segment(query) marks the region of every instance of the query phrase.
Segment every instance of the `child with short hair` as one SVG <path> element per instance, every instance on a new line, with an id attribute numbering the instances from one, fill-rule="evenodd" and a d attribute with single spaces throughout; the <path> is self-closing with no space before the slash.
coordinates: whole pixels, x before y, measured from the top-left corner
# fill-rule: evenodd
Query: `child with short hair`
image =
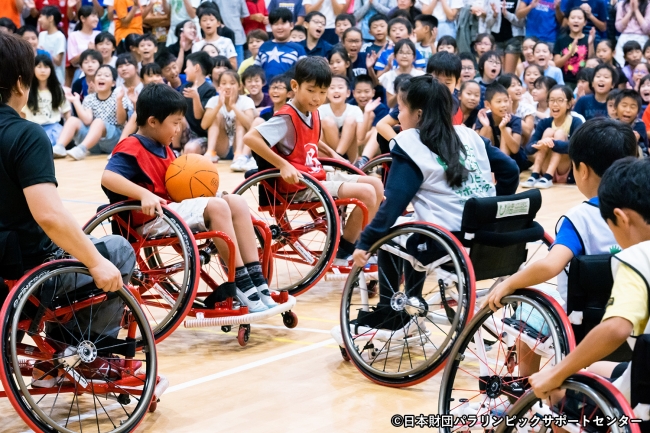
<path id="1" fill-rule="evenodd" d="M 576 101 L 583 97 L 592 93 L 590 86 L 593 80 L 594 72 L 594 68 L 584 67 L 586 68 L 581 69 L 576 76 L 577 84 L 575 89 L 574 94 Z"/>
<path id="2" fill-rule="evenodd" d="M 256 126 L 268 120 L 293 97 L 293 92 L 291 88 L 291 78 L 287 75 L 282 74 L 275 77 L 269 82 L 269 95 L 272 101 L 273 105 L 265 109 L 260 113 L 260 117 L 255 119 L 252 126 Z"/>
<path id="3" fill-rule="evenodd" d="M 568 278 L 564 270 L 574 257 L 586 255 L 608 254 L 619 250 L 618 243 L 608 225 L 600 216 L 599 207 L 604 206 L 598 195 L 601 179 L 609 167 L 616 161 L 636 154 L 636 140 L 630 127 L 621 127 L 618 122 L 603 118 L 596 118 L 588 121 L 572 135 L 568 150 L 572 163 L 573 171 L 578 189 L 588 200 L 572 208 L 561 219 L 555 240 L 546 258 L 528 265 L 518 272 L 497 285 L 484 303 L 494 310 L 502 307 L 501 299 L 513 293 L 518 288 L 531 287 L 558 277 L 557 296 L 566 302 Z M 519 376 L 526 377 L 539 370 L 540 356 L 533 353 L 523 344 L 518 344 Z"/>
<path id="4" fill-rule="evenodd" d="M 256 29 L 247 34 L 247 43 L 248 49 L 252 56 L 244 60 L 240 65 L 238 71 L 241 76 L 245 70 L 249 67 L 254 65 L 255 59 L 259 51 L 259 49 L 263 43 L 269 40 L 268 34 L 262 30 Z"/>
<path id="5" fill-rule="evenodd" d="M 507 74 L 500 76 L 497 80 L 497 82 L 506 88 L 511 102 L 511 106 L 509 113 L 521 119 L 522 134 L 521 146 L 525 146 L 528 141 L 529 140 L 534 128 L 534 119 L 536 110 L 534 106 L 528 104 L 522 101 L 524 91 L 520 78 L 513 74 Z"/>
<path id="6" fill-rule="evenodd" d="M 155 62 L 161 67 L 163 79 L 173 88 L 178 91 L 180 91 L 183 84 L 185 84 L 185 75 L 179 73 L 179 70 L 176 58 L 172 54 L 163 52 Z"/>
<path id="7" fill-rule="evenodd" d="M 246 134 L 244 141 L 257 155 L 279 169 L 283 180 L 276 185 L 282 191 L 300 191 L 296 184 L 302 171 L 314 176 L 332 196 L 359 199 L 367 206 L 369 219 L 372 220 L 383 198 L 384 193 L 381 180 L 370 176 L 357 176 L 338 173 L 325 172 L 318 160 L 319 148 L 327 152 L 327 146 L 320 145 L 320 118 L 317 108 L 324 101 L 332 80 L 329 66 L 323 58 L 315 57 L 307 57 L 297 62 L 295 70 L 295 76 L 290 83 L 295 97 L 274 115 L 269 121 L 253 128 Z M 346 222 L 336 255 L 335 265 L 349 265 L 349 260 L 355 249 L 355 243 L 361 231 L 363 215 L 360 208 L 355 208 Z M 295 131 L 295 135 L 288 132 Z M 345 79 L 338 78 L 339 82 Z"/>
<path id="8" fill-rule="evenodd" d="M 453 125 L 459 125 L 463 123 L 463 116 L 458 104 L 457 96 L 458 92 L 457 88 L 460 81 L 461 71 L 462 64 L 458 56 L 443 51 L 435 54 L 428 60 L 426 72 L 434 77 L 438 81 L 444 84 L 449 90 L 453 97 L 454 107 L 454 114 L 452 120 Z"/>
<path id="9" fill-rule="evenodd" d="M 566 378 L 584 368 L 609 376 L 615 388 L 619 390 L 628 403 L 632 404 L 632 363 L 622 363 L 612 370 L 613 363 L 599 363 L 627 341 L 634 341 L 637 336 L 650 333 L 648 326 L 648 242 L 650 235 L 647 195 L 637 187 L 650 181 L 650 165 L 646 160 L 640 161 L 631 157 L 617 161 L 605 172 L 598 188 L 598 198 L 600 202 L 600 217 L 610 230 L 623 251 L 614 255 L 612 262 L 612 271 L 614 282 L 604 315 L 600 324 L 593 328 L 577 346 L 558 364 L 552 368 L 533 375 L 529 379 L 529 383 L 535 394 L 541 398 L 547 398 L 549 393 L 560 386 Z M 642 413 L 636 412 L 637 418 L 642 418 Z M 645 405 L 638 405 L 636 410 Z"/>
<path id="10" fill-rule="evenodd" d="M 192 49 L 192 54 L 202 50 L 203 46 L 207 44 L 211 44 L 215 46 L 220 54 L 228 58 L 235 70 L 237 69 L 237 54 L 232 40 L 228 38 L 219 36 L 218 30 L 221 19 L 217 10 L 211 7 L 206 7 L 201 9 L 198 15 L 200 27 L 204 34 L 204 39 L 193 44 Z"/>
<path id="11" fill-rule="evenodd" d="M 482 96 L 480 105 L 481 109 L 484 105 L 485 93 L 488 86 L 496 81 L 496 80 L 501 73 L 502 67 L 501 59 L 499 53 L 495 51 L 487 51 L 480 57 L 478 65 L 480 75 L 476 80 L 482 88 Z"/>
<path id="12" fill-rule="evenodd" d="M 607 111 L 606 100 L 608 94 L 615 88 L 618 78 L 616 69 L 611 65 L 606 63 L 595 68 L 593 78 L 590 84 L 590 87 L 593 93 L 580 98 L 575 105 L 574 111 L 584 116 L 586 120 L 596 117 L 607 117 Z"/>
<path id="13" fill-rule="evenodd" d="M 394 85 L 395 78 L 399 75 L 406 74 L 414 77 L 424 75 L 423 71 L 415 68 L 414 63 L 418 52 L 413 42 L 409 39 L 402 39 L 395 44 L 394 53 L 398 66 L 396 69 L 392 69 L 382 75 L 379 79 L 380 84 L 386 89 L 386 93 L 387 105 L 392 108 L 397 104 L 397 97 Z"/>
<path id="14" fill-rule="evenodd" d="M 453 36 L 447 35 L 441 37 L 438 41 L 437 46 L 437 52 L 446 51 L 452 54 L 456 54 L 458 49 L 456 40 Z"/>
<path id="15" fill-rule="evenodd" d="M 573 93 L 569 87 L 561 85 L 557 85 L 548 92 L 548 104 L 550 112 L 550 117 L 540 121 L 535 129 L 535 133 L 526 147 L 526 154 L 535 156 L 531 175 L 521 186 L 527 188 L 534 187 L 544 189 L 552 187 L 554 182 L 566 183 L 571 167 L 571 162 L 567 154 L 568 141 L 574 132 L 583 124 L 582 120 L 572 114 L 571 109 L 573 98 Z"/>
<path id="16" fill-rule="evenodd" d="M 113 90 L 117 74 L 114 68 L 109 65 L 101 65 L 94 76 L 94 84 L 96 92 L 90 94 L 81 102 L 79 94 L 66 89 L 66 99 L 72 103 L 78 117 L 70 117 L 66 121 L 55 146 L 60 146 L 64 147 L 74 139 L 76 146 L 66 154 L 75 160 L 83 160 L 90 153 L 106 153 L 110 154 L 120 138 L 122 127 L 127 119 L 127 113 L 133 110 L 133 105 L 122 89 Z"/>
<path id="17" fill-rule="evenodd" d="M 356 26 L 356 20 L 353 14 L 342 13 L 337 15 L 335 19 L 335 32 L 338 37 L 340 41 L 344 32 L 348 29 Z"/>
<path id="18" fill-rule="evenodd" d="M 272 101 L 267 93 L 263 91 L 263 87 L 266 86 L 266 77 L 263 69 L 258 66 L 253 66 L 245 70 L 241 77 L 244 87 L 248 94 L 255 104 L 256 116 L 264 109 L 272 105 Z"/>
<path id="19" fill-rule="evenodd" d="M 162 74 L 162 70 L 157 63 L 150 63 L 143 66 L 140 72 L 140 77 L 143 84 L 145 86 L 152 83 L 165 84 Z"/>
<path id="20" fill-rule="evenodd" d="M 638 89 L 639 94 L 640 94 L 643 101 L 643 105 L 641 107 L 641 111 L 640 116 L 644 113 L 647 107 L 650 103 L 650 73 L 642 78 L 639 82 Z"/>
<path id="21" fill-rule="evenodd" d="M 94 77 L 97 71 L 102 64 L 102 58 L 98 51 L 88 49 L 84 51 L 79 57 L 82 72 L 84 73 L 84 76 L 78 79 L 73 83 L 71 88 L 72 92 L 79 94 L 81 103 L 87 95 L 95 92 L 94 85 Z"/>
<path id="22" fill-rule="evenodd" d="M 300 42 L 304 41 L 307 37 L 307 31 L 305 27 L 301 25 L 295 25 L 291 31 L 290 36 L 290 42 L 300 43 Z"/>
<path id="23" fill-rule="evenodd" d="M 637 91 L 630 89 L 625 89 L 620 91 L 617 96 L 614 103 L 614 107 L 616 111 L 616 119 L 632 127 L 637 140 L 640 151 L 639 155 L 648 156 L 648 138 L 645 126 L 643 122 L 638 117 L 641 111 L 642 99 Z"/>
<path id="24" fill-rule="evenodd" d="M 530 164 L 521 145 L 522 139 L 522 119 L 509 113 L 509 108 L 511 103 L 508 91 L 504 86 L 498 83 L 494 83 L 487 87 L 485 94 L 485 108 L 479 111 L 475 128 L 481 136 L 491 141 L 492 144 L 514 160 L 522 171 L 528 168 Z"/>
<path id="25" fill-rule="evenodd" d="M 474 59 L 473 55 L 469 53 L 460 53 L 459 57 L 461 61 L 461 83 L 469 81 L 474 81 L 476 77 L 477 73 L 477 66 Z"/>
<path id="26" fill-rule="evenodd" d="M 415 17 L 415 24 L 414 33 L 416 41 L 416 47 L 419 52 L 421 52 L 427 61 L 434 53 L 438 27 L 438 19 L 432 15 L 421 14 Z"/>
<path id="27" fill-rule="evenodd" d="M 204 52 L 197 52 L 189 55 L 187 59 L 187 65 L 185 72 L 187 81 L 181 88 L 181 93 L 185 96 L 188 107 L 185 113 L 185 118 L 189 127 L 186 130 L 186 136 L 185 143 L 196 138 L 207 139 L 207 130 L 201 126 L 201 121 L 205 112 L 205 107 L 209 100 L 216 95 L 216 89 L 206 80 L 206 76 L 211 73 L 213 64 L 208 54 Z M 207 141 L 201 140 L 200 149 L 198 151 L 193 147 L 194 153 L 204 153 L 203 144 L 207 145 Z"/>
<path id="28" fill-rule="evenodd" d="M 326 24 L 326 19 L 325 15 L 318 11 L 312 11 L 305 16 L 305 27 L 307 30 L 307 38 L 299 43 L 304 49 L 307 56 L 317 56 L 326 57 L 332 49 L 332 45 L 322 38 Z"/>
<path id="29" fill-rule="evenodd" d="M 41 9 L 38 23 L 42 31 L 38 35 L 40 47 L 49 53 L 55 66 L 55 72 L 60 83 L 65 83 L 65 65 L 66 55 L 65 57 L 67 43 L 64 34 L 57 28 L 62 18 L 60 10 L 55 6 L 46 6 Z"/>
<path id="30" fill-rule="evenodd" d="M 138 51 L 141 59 L 139 67 L 155 62 L 155 56 L 158 51 L 157 39 L 151 34 L 146 34 L 140 38 L 138 42 Z"/>
<path id="31" fill-rule="evenodd" d="M 168 145 L 182 127 L 184 114 L 187 107 L 183 96 L 166 85 L 152 84 L 143 89 L 137 108 L 137 133 L 120 142 L 115 149 L 102 177 L 102 186 L 112 203 L 128 198 L 139 200 L 143 211 L 133 215 L 132 220 L 142 225 L 137 230 L 152 236 L 166 234 L 166 227 L 156 227 L 156 215 L 162 214 L 161 204 L 165 204 L 189 224 L 192 231 L 220 231 L 226 233 L 234 243 L 235 265 L 235 284 L 237 288 L 237 298 L 252 313 L 264 311 L 277 305 L 272 299 L 267 283 L 263 276 L 256 247 L 255 237 L 248 206 L 242 197 L 235 194 L 218 193 L 218 197 L 202 197 L 185 200 L 179 203 L 171 202 L 165 188 L 165 173 L 175 157 Z M 228 262 L 229 249 L 221 238 L 214 238 L 214 242 L 222 258 Z M 207 308 L 215 308 L 217 290 L 203 301 Z"/>
<path id="32" fill-rule="evenodd" d="M 364 44 L 360 51 L 368 53 L 370 51 L 378 53 L 388 46 L 388 20 L 387 16 L 381 13 L 376 13 L 368 20 L 369 32 L 374 39 L 373 42 Z"/>
<path id="33" fill-rule="evenodd" d="M 111 33 L 107 32 L 100 32 L 95 38 L 95 48 L 102 56 L 102 64 L 108 64 L 115 67 L 116 62 L 117 58 L 114 54 L 116 49 L 116 42 L 114 37 Z"/>
<path id="34" fill-rule="evenodd" d="M 636 67 L 638 65 L 642 62 L 643 55 L 642 54 L 641 45 L 636 41 L 632 40 L 627 42 L 623 45 L 623 50 L 625 62 L 625 66 L 622 68 L 623 72 L 627 79 L 630 86 L 634 86 L 633 74 Z"/>
<path id="35" fill-rule="evenodd" d="M 341 37 L 341 43 L 346 51 L 350 60 L 350 68 L 351 76 L 354 77 L 361 75 L 369 75 L 376 84 L 379 84 L 373 67 L 378 57 L 376 53 L 372 52 L 360 52 L 361 47 L 363 42 L 362 33 L 358 28 L 353 27 L 346 30 Z"/>
<path id="36" fill-rule="evenodd" d="M 354 162 L 355 166 L 360 167 L 367 163 L 371 158 L 378 154 L 379 150 L 377 139 L 376 125 L 382 118 L 388 114 L 389 109 L 385 104 L 381 103 L 381 98 L 375 98 L 375 92 L 373 80 L 369 75 L 360 75 L 355 78 L 353 86 L 353 98 L 350 104 L 356 105 L 362 110 L 364 117 L 364 121 L 357 130 L 357 145 L 363 148 L 363 154 L 358 160 Z"/>
<path id="37" fill-rule="evenodd" d="M 305 51 L 300 44 L 289 41 L 290 36 L 290 32 L 293 27 L 293 18 L 291 12 L 285 8 L 277 8 L 269 13 L 269 21 L 271 25 L 273 35 L 273 39 L 265 42 L 261 46 L 255 61 L 255 65 L 262 67 L 265 72 L 267 81 L 271 79 L 276 75 L 285 73 L 291 69 L 299 59 L 305 56 Z"/>
<path id="38" fill-rule="evenodd" d="M 65 147 L 55 146 L 62 129 L 61 120 L 67 119 L 71 113 L 70 103 L 66 99 L 63 89 L 56 76 L 53 63 L 48 55 L 38 55 L 35 59 L 35 70 L 26 106 L 22 109 L 26 119 L 42 126 L 51 142 L 53 147 L 54 158 L 61 158 L 67 156 Z"/>
<path id="39" fill-rule="evenodd" d="M 485 54 L 490 51 L 495 51 L 496 46 L 496 42 L 494 38 L 491 34 L 487 33 L 479 33 L 476 37 L 472 45 L 473 50 L 476 54 L 476 61 L 480 63 L 480 58 Z"/>
<path id="40" fill-rule="evenodd" d="M 119 75 L 118 86 L 123 88 L 124 92 L 134 105 L 135 106 L 139 93 L 143 90 L 143 85 L 138 72 L 138 67 L 136 61 L 132 55 L 128 53 L 119 55 L 116 61 L 116 65 L 118 74 Z"/>
<path id="41" fill-rule="evenodd" d="M 539 65 L 544 71 L 544 75 L 555 79 L 557 83 L 563 85 L 564 83 L 564 79 L 561 71 L 558 67 L 551 65 L 551 52 L 549 46 L 546 42 L 539 42 L 534 47 L 533 51 L 535 58 L 535 64 Z"/>
<path id="42" fill-rule="evenodd" d="M 407 39 L 411 36 L 412 30 L 412 26 L 410 22 L 403 18 L 393 18 L 388 25 L 388 30 L 390 38 L 393 44 L 397 44 L 400 40 Z M 397 60 L 395 56 L 393 47 L 386 47 L 383 51 L 375 63 L 374 69 L 377 73 L 378 78 L 385 73 L 397 67 Z M 416 56 L 414 62 L 414 67 L 418 69 L 422 69 L 426 67 L 426 61 L 423 55 L 416 50 Z"/>
<path id="43" fill-rule="evenodd" d="M 617 119 L 617 112 L 615 107 L 615 103 L 616 99 L 622 90 L 620 89 L 614 89 L 608 94 L 606 102 L 607 108 L 608 117 L 612 119 Z"/>
<path id="44" fill-rule="evenodd" d="M 48 52 L 39 48 L 38 31 L 34 27 L 28 26 L 24 26 L 17 30 L 17 34 L 20 36 L 31 45 L 34 51 L 34 57 L 42 54 L 49 56 L 51 55 Z"/>

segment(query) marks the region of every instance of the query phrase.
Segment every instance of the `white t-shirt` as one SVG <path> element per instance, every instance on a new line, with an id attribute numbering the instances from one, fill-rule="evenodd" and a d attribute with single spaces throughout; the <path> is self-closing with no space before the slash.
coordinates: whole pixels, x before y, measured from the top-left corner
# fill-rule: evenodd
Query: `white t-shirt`
<path id="1" fill-rule="evenodd" d="M 535 115 L 536 111 L 536 108 L 532 105 L 529 104 L 522 101 L 521 100 L 517 108 L 515 115 L 516 116 L 523 120 L 526 117 L 530 115 Z"/>
<path id="2" fill-rule="evenodd" d="M 232 41 L 228 38 L 224 37 L 219 37 L 216 41 L 208 42 L 205 39 L 200 41 L 193 44 L 192 49 L 192 53 L 200 51 L 206 44 L 211 44 L 215 46 L 219 54 L 228 58 L 237 57 L 236 51 Z"/>
<path id="3" fill-rule="evenodd" d="M 332 2 L 336 1 L 338 5 L 339 4 L 346 4 L 345 0 L 324 0 L 319 10 L 326 18 L 326 29 L 335 29 L 335 21 L 336 17 L 333 10 L 332 6 Z M 308 5 L 312 5 L 318 2 L 318 0 L 303 0 L 303 6 Z"/>
<path id="4" fill-rule="evenodd" d="M 385 88 L 386 92 L 395 95 L 395 91 L 394 84 L 396 78 L 399 74 L 397 69 L 392 69 L 382 75 L 379 79 L 380 84 Z M 425 74 L 425 72 L 416 68 L 412 68 L 410 74 L 413 77 L 421 76 Z"/>
<path id="5" fill-rule="evenodd" d="M 169 31 L 167 34 L 166 46 L 169 46 L 177 42 L 177 38 L 175 34 L 176 26 L 183 21 L 187 20 L 191 20 L 195 22 L 197 29 L 199 28 L 198 16 L 192 19 L 188 14 L 183 0 L 168 0 L 168 4 L 170 8 L 170 26 Z M 202 0 L 190 0 L 191 6 L 196 9 L 200 4 Z"/>
<path id="6" fill-rule="evenodd" d="M 438 1 L 433 11 L 432 15 L 436 17 L 440 21 L 448 21 L 441 3 L 442 2 Z M 461 9 L 464 5 L 464 0 L 448 0 L 448 4 L 451 9 Z M 417 0 L 415 4 L 416 8 L 422 9 L 422 7 L 431 3 L 431 0 Z"/>
<path id="7" fill-rule="evenodd" d="M 64 53 L 63 59 L 60 66 L 55 64 L 55 73 L 60 83 L 65 83 L 65 65 L 66 39 L 62 32 L 58 31 L 55 33 L 50 35 L 47 31 L 39 32 L 39 46 L 53 57 L 58 55 Z"/>
<path id="8" fill-rule="evenodd" d="M 69 60 L 79 55 L 84 51 L 87 50 L 90 43 L 94 43 L 95 38 L 99 31 L 93 31 L 91 35 L 88 35 L 79 31 L 74 31 L 68 35 L 67 56 Z"/>
<path id="9" fill-rule="evenodd" d="M 231 143 L 234 139 L 236 130 L 235 114 L 235 110 L 227 111 L 224 104 L 219 111 L 225 119 L 225 129 Z M 239 110 L 243 111 L 251 109 L 255 111 L 255 103 L 251 98 L 245 95 L 240 95 L 235 105 Z M 219 97 L 218 95 L 209 99 L 205 107 L 207 109 L 213 109 L 218 105 Z"/>
<path id="10" fill-rule="evenodd" d="M 52 107 L 52 93 L 48 90 L 38 90 L 38 95 L 37 99 L 38 103 L 38 109 L 36 112 L 32 112 L 28 106 L 23 107 L 22 112 L 26 115 L 25 119 L 43 126 L 60 122 L 63 114 L 71 111 L 71 104 L 65 99 L 60 107 Z"/>
<path id="11" fill-rule="evenodd" d="M 337 117 L 334 113 L 331 108 L 331 104 L 328 103 L 321 106 L 318 109 L 321 119 L 324 119 L 332 116 L 335 120 L 338 128 L 342 127 L 346 118 L 351 117 L 355 119 L 357 123 L 363 123 L 363 113 L 359 107 L 355 105 L 347 104 L 345 110 L 342 115 Z"/>

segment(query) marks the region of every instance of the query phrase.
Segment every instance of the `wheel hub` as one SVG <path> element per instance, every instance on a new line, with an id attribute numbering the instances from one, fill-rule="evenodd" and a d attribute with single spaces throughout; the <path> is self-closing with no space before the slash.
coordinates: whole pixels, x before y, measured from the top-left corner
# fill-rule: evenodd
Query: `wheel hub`
<path id="1" fill-rule="evenodd" d="M 487 380 L 486 387 L 486 394 L 489 398 L 494 399 L 501 395 L 502 389 L 502 380 L 500 376 L 494 375 Z"/>
<path id="2" fill-rule="evenodd" d="M 94 361 L 97 357 L 97 349 L 95 344 L 87 340 L 82 342 L 81 342 L 77 348 L 77 354 L 83 363 L 90 363 Z"/>
<path id="3" fill-rule="evenodd" d="M 412 316 L 418 315 L 422 315 L 424 311 L 426 316 L 427 306 L 423 305 L 420 299 L 416 297 L 408 297 L 405 293 L 401 292 L 397 292 L 393 294 L 390 304 L 393 310 L 398 311 L 404 311 Z"/>
<path id="4" fill-rule="evenodd" d="M 282 235 L 282 231 L 278 225 L 270 225 L 269 228 L 271 232 L 272 236 L 272 239 L 276 240 L 280 238 Z"/>

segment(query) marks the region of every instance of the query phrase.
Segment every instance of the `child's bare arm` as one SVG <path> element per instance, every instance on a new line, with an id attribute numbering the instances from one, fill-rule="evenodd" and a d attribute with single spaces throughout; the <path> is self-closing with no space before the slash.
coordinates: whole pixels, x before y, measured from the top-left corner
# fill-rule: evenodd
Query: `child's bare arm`
<path id="1" fill-rule="evenodd" d="M 389 115 L 384 116 L 377 124 L 376 128 L 378 133 L 384 138 L 389 141 L 394 138 L 398 134 L 393 130 L 393 126 L 399 124 L 399 121 L 394 119 Z"/>
<path id="2" fill-rule="evenodd" d="M 512 294 L 515 290 L 528 287 L 548 281 L 562 272 L 573 257 L 573 252 L 567 247 L 560 244 L 555 244 L 545 259 L 536 262 L 526 267 L 505 280 L 496 286 L 490 293 L 487 300 L 483 302 L 483 306 L 488 305 L 495 311 L 502 307 L 501 300 L 504 296 Z"/>
<path id="3" fill-rule="evenodd" d="M 504 153 L 509 154 L 517 154 L 519 151 L 521 140 L 521 134 L 512 133 L 511 128 L 501 128 L 501 149 Z"/>
<path id="4" fill-rule="evenodd" d="M 166 204 L 166 200 L 158 196 L 144 188 L 135 184 L 119 174 L 108 170 L 104 170 L 101 181 L 102 186 L 115 193 L 121 195 L 131 198 L 140 200 L 143 213 L 150 216 L 157 214 L 162 215 L 161 204 Z"/>
<path id="5" fill-rule="evenodd" d="M 216 108 L 207 108 L 201 121 L 201 128 L 205 130 L 207 130 L 214 122 L 216 118 L 217 114 L 219 110 Z"/>
<path id="6" fill-rule="evenodd" d="M 289 183 L 293 184 L 298 182 L 300 177 L 301 177 L 300 172 L 287 161 L 279 155 L 272 151 L 270 147 L 266 143 L 261 134 L 254 128 L 250 129 L 244 137 L 244 144 L 250 148 L 254 152 L 262 158 L 280 170 L 282 178 Z"/>
<path id="7" fill-rule="evenodd" d="M 545 369 L 529 377 L 529 382 L 537 397 L 546 398 L 549 392 L 557 388 L 571 375 L 602 359 L 613 352 L 625 342 L 633 330 L 633 324 L 622 317 L 612 317 L 601 323 L 588 333 L 580 344 L 559 364 L 551 368 Z"/>
<path id="8" fill-rule="evenodd" d="M 123 102 L 124 92 L 124 88 L 120 87 L 116 95 L 116 117 L 118 125 L 122 125 L 126 122 L 127 118 L 127 114 Z"/>

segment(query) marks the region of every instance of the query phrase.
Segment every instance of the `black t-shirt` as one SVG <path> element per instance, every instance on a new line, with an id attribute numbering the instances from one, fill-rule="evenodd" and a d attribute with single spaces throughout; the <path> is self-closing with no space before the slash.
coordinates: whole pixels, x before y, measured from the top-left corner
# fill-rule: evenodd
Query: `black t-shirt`
<path id="1" fill-rule="evenodd" d="M 495 121 L 491 112 L 488 112 L 487 116 L 489 120 L 492 131 L 493 137 L 493 145 L 500 148 L 501 135 L 501 131 L 498 124 Z M 521 135 L 522 133 L 521 118 L 516 116 L 512 115 L 510 120 L 505 127 L 511 128 L 511 134 L 517 134 Z M 477 116 L 475 129 L 479 130 L 483 127 Z"/>
<path id="2" fill-rule="evenodd" d="M 229 28 L 225 26 L 224 26 L 217 28 L 217 34 L 220 36 L 225 37 L 231 40 L 234 46 L 235 44 L 235 35 L 234 31 Z"/>
<path id="3" fill-rule="evenodd" d="M 577 83 L 577 75 L 580 69 L 584 68 L 588 57 L 588 35 L 583 35 L 585 36 L 578 41 L 578 47 L 576 51 L 567 61 L 561 69 L 565 83 Z M 573 38 L 567 34 L 563 34 L 558 36 L 554 49 L 554 55 L 558 54 L 562 56 L 566 55 L 570 51 L 569 47 L 573 42 Z"/>
<path id="4" fill-rule="evenodd" d="M 501 25 L 499 33 L 493 33 L 496 42 L 505 42 L 509 40 L 513 37 L 512 28 L 511 22 L 502 15 L 501 21 Z M 507 11 L 513 14 L 515 13 L 517 4 L 517 0 L 506 0 L 506 7 Z"/>
<path id="5" fill-rule="evenodd" d="M 180 44 L 177 40 L 177 42 L 167 47 L 167 51 L 171 54 L 178 58 L 180 51 Z M 187 58 L 192 52 L 191 47 L 188 51 L 184 51 L 184 62 L 181 71 L 181 73 L 185 73 L 184 72 L 186 65 Z"/>
<path id="6" fill-rule="evenodd" d="M 207 137 L 207 131 L 201 128 L 201 119 L 196 119 L 194 115 L 193 100 L 189 98 L 186 98 L 187 106 L 185 117 L 192 131 L 201 137 Z M 204 108 L 211 97 L 216 96 L 216 91 L 210 83 L 206 81 L 200 86 L 199 86 L 197 90 L 200 97 L 201 103 Z M 187 83 L 182 86 L 180 92 L 182 93 L 184 89 L 192 87 L 193 83 Z"/>
<path id="7" fill-rule="evenodd" d="M 22 189 L 39 184 L 51 183 L 57 185 L 53 160 L 52 145 L 41 126 L 23 119 L 11 107 L 0 103 L 0 173 L 0 231 L 15 231 L 18 235 L 23 263 L 25 270 L 38 266 L 56 247 L 34 220 Z"/>

